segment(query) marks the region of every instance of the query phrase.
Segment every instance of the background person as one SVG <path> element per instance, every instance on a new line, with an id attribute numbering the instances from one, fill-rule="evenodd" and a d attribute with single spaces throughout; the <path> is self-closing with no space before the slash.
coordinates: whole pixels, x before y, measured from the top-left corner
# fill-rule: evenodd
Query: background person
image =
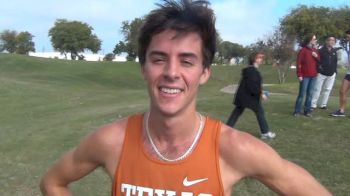
<path id="1" fill-rule="evenodd" d="M 242 70 L 242 75 L 240 83 L 237 91 L 235 95 L 234 102 L 235 107 L 227 121 L 227 126 L 234 127 L 238 119 L 244 111 L 246 107 L 247 108 L 251 109 L 255 114 L 259 124 L 262 139 L 271 139 L 275 138 L 276 134 L 270 131 L 265 115 L 264 109 L 261 103 L 261 98 L 267 99 L 267 96 L 263 93 L 262 88 L 262 78 L 258 70 L 259 66 L 262 64 L 264 56 L 263 52 L 253 52 L 249 57 L 249 65 Z"/>
<path id="2" fill-rule="evenodd" d="M 314 86 L 314 90 L 312 95 L 312 99 L 311 108 L 317 108 L 318 105 L 320 109 L 327 109 L 327 105 L 330 93 L 333 87 L 337 72 L 337 66 L 338 60 L 337 51 L 334 47 L 336 43 L 336 39 L 334 35 L 329 35 L 326 40 L 326 44 L 322 48 L 318 50 L 320 56 L 320 60 L 317 67 L 318 73 Z"/>
<path id="3" fill-rule="evenodd" d="M 299 116 L 302 111 L 302 103 L 304 98 L 306 94 L 304 105 L 304 116 L 311 117 L 312 108 L 311 107 L 312 95 L 314 84 L 317 74 L 317 63 L 319 60 L 319 56 L 318 52 L 315 47 L 316 47 L 317 41 L 315 34 L 309 34 L 305 36 L 305 37 L 301 45 L 302 47 L 298 54 L 297 59 L 297 75 L 299 82 L 299 90 L 295 105 L 294 112 L 294 116 Z"/>

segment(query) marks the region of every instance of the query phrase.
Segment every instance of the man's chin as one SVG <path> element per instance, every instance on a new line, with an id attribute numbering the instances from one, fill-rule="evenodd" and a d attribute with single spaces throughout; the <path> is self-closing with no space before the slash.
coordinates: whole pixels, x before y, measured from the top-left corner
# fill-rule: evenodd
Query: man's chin
<path id="1" fill-rule="evenodd" d="M 175 107 L 169 107 L 169 105 L 167 105 L 163 107 L 162 106 L 158 106 L 156 110 L 152 110 L 152 111 L 156 111 L 160 113 L 162 115 L 168 117 L 176 116 L 179 112 L 179 108 Z"/>

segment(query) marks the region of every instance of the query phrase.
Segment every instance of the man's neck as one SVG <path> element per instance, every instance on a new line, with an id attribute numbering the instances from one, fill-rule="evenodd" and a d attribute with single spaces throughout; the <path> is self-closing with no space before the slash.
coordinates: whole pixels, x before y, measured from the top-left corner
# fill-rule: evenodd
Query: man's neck
<path id="1" fill-rule="evenodd" d="M 331 46 L 326 46 L 326 48 L 330 51 L 334 48 Z"/>
<path id="2" fill-rule="evenodd" d="M 195 110 L 179 115 L 172 116 L 170 117 L 156 112 L 151 110 L 150 114 L 146 114 L 146 120 L 144 129 L 146 133 L 144 134 L 147 139 L 143 141 L 145 141 L 145 146 L 150 155 L 158 158 L 162 160 L 173 160 L 182 159 L 190 155 L 194 147 L 198 142 L 205 121 Z"/>
<path id="3" fill-rule="evenodd" d="M 196 134 L 199 127 L 199 118 L 198 114 L 195 110 L 181 113 L 173 116 L 167 116 L 159 112 L 151 110 L 149 115 L 149 130 L 154 139 L 155 140 L 162 143 L 166 142 L 170 144 L 175 144 L 187 140 L 192 140 L 193 136 Z"/>

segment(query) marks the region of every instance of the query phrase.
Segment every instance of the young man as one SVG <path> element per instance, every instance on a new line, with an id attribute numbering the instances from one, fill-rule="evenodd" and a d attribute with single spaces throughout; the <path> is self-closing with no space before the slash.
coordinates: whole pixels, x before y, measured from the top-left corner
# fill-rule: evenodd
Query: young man
<path id="1" fill-rule="evenodd" d="M 318 105 L 320 109 L 327 109 L 327 105 L 330 93 L 333 87 L 337 71 L 337 63 L 338 61 L 337 50 L 333 48 L 336 43 L 336 37 L 330 34 L 327 38 L 326 43 L 319 51 L 320 56 L 320 60 L 318 64 L 318 75 L 317 75 L 312 96 L 312 100 L 311 107 L 315 109 Z"/>
<path id="2" fill-rule="evenodd" d="M 246 108 L 253 110 L 255 114 L 259 124 L 262 139 L 271 139 L 275 138 L 276 134 L 270 131 L 265 117 L 265 113 L 261 103 L 261 98 L 267 99 L 267 96 L 263 93 L 262 88 L 262 78 L 258 70 L 259 66 L 262 64 L 264 56 L 262 52 L 253 52 L 249 57 L 249 65 L 242 70 L 242 76 L 234 101 L 235 108 L 232 112 L 226 124 L 231 127 L 234 127 L 238 119 L 245 109 Z"/>
<path id="3" fill-rule="evenodd" d="M 345 112 L 347 99 L 347 95 L 350 88 L 350 29 L 345 32 L 345 39 L 342 45 L 347 54 L 347 60 L 346 65 L 348 70 L 343 80 L 342 81 L 339 91 L 339 106 L 340 106 L 338 110 L 332 113 L 331 112 L 331 116 L 338 117 L 345 117 Z"/>
<path id="4" fill-rule="evenodd" d="M 312 108 L 311 107 L 312 95 L 314 84 L 317 74 L 317 63 L 319 60 L 319 55 L 316 49 L 316 45 L 317 41 L 315 34 L 309 34 L 305 36 L 305 37 L 301 45 L 302 47 L 298 54 L 297 59 L 297 75 L 299 82 L 299 90 L 295 105 L 294 114 L 296 117 L 300 116 L 302 108 L 302 103 L 305 96 L 306 95 L 304 106 L 304 116 L 311 117 Z"/>
<path id="5" fill-rule="evenodd" d="M 330 195 L 330 193 L 302 168 L 282 158 L 269 146 L 249 135 L 233 129 L 215 120 L 203 116 L 196 111 L 196 99 L 198 88 L 208 80 L 210 75 L 210 67 L 215 53 L 216 35 L 214 16 L 206 1 L 195 1 L 183 0 L 178 3 L 171 0 L 167 0 L 160 8 L 153 11 L 145 18 L 145 22 L 140 31 L 139 46 L 139 52 L 142 74 L 147 83 L 150 99 L 150 110 L 144 114 L 133 115 L 126 119 L 104 126 L 82 140 L 78 146 L 61 157 L 53 167 L 48 170 L 41 183 L 41 189 L 44 195 L 70 195 L 68 185 L 88 174 L 101 165 L 113 180 L 113 195 L 124 195 L 129 196 L 140 195 L 159 196 L 188 195 L 215 196 L 220 195 L 230 196 L 233 185 L 245 177 L 254 177 L 278 193 L 284 195 Z"/>

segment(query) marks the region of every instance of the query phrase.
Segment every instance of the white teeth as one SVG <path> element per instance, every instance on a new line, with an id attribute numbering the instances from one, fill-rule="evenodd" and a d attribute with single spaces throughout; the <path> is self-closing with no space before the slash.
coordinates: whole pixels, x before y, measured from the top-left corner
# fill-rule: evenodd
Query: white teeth
<path id="1" fill-rule="evenodd" d="M 162 87 L 164 88 L 161 88 L 161 91 L 166 93 L 173 94 L 179 93 L 182 91 L 180 89 L 176 89 L 166 88 Z"/>

